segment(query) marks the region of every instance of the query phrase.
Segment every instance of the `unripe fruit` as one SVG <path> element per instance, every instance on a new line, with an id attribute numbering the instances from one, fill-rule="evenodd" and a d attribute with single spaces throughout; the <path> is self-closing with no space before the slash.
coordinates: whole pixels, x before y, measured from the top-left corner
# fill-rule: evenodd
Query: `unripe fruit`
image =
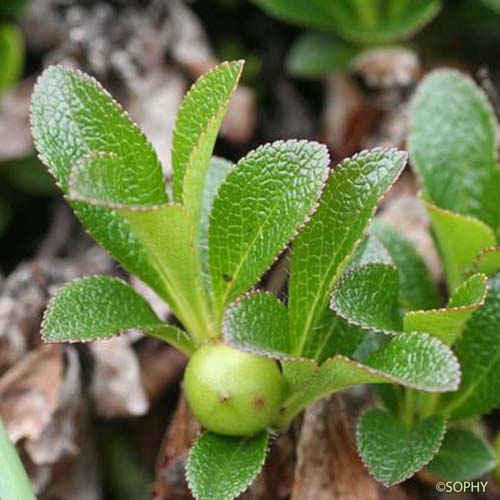
<path id="1" fill-rule="evenodd" d="M 219 434 L 235 436 L 247 436 L 252 435 L 268 427 L 280 406 L 284 390 L 284 379 L 277 364 L 274 360 L 239 351 L 221 343 L 202 346 L 192 357 L 187 366 L 184 377 L 184 389 L 189 406 L 198 420 L 206 429 Z"/>

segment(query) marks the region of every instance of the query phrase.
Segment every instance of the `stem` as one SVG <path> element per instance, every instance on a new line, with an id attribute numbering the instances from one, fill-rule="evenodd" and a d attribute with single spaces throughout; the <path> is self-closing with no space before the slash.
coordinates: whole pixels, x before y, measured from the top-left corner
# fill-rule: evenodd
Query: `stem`
<path id="1" fill-rule="evenodd" d="M 170 306 L 173 312 L 193 338 L 194 343 L 198 346 L 203 344 L 207 338 L 214 337 L 213 328 L 213 323 L 203 296 L 196 304 L 192 306 L 181 297 L 176 296 L 168 280 L 165 279 L 166 286 L 170 293 L 170 300 L 166 301 Z"/>
<path id="2" fill-rule="evenodd" d="M 374 27 L 377 23 L 377 10 L 378 2 L 371 0 L 351 0 L 353 6 L 362 24 L 366 27 Z"/>
<path id="3" fill-rule="evenodd" d="M 387 16 L 388 19 L 392 21 L 398 21 L 402 13 L 404 13 L 404 11 L 407 6 L 407 1 L 405 0 L 401 0 L 397 1 L 389 2 Z"/>
<path id="4" fill-rule="evenodd" d="M 422 418 L 426 418 L 434 414 L 436 406 L 439 400 L 439 394 L 433 393 L 426 393 L 420 395 L 421 403 L 421 410 Z"/>
<path id="5" fill-rule="evenodd" d="M 411 427 L 414 421 L 415 412 L 416 406 L 416 398 L 417 394 L 412 390 L 405 390 L 405 396 L 403 406 L 403 411 L 402 418 L 404 423 L 409 427 Z"/>

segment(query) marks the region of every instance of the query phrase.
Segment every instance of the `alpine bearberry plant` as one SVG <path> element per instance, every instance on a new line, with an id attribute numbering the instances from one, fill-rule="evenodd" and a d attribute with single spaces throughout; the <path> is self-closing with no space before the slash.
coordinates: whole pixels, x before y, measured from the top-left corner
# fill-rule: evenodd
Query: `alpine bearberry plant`
<path id="1" fill-rule="evenodd" d="M 291 48 L 287 62 L 288 70 L 296 76 L 309 77 L 318 77 L 348 70 L 353 59 L 367 49 L 378 46 L 397 43 L 407 39 L 421 29 L 437 15 L 441 7 L 441 0 L 321 0 L 313 2 L 306 0 L 254 0 L 254 2 L 270 15 L 289 23 L 304 27 L 310 30 L 300 35 Z"/>
<path id="2" fill-rule="evenodd" d="M 190 450 L 186 468 L 189 485 L 196 499 L 232 499 L 248 487 L 263 466 L 271 437 L 284 430 L 303 409 L 323 397 L 358 384 L 383 384 L 436 394 L 457 390 L 461 378 L 457 359 L 448 344 L 457 320 L 453 315 L 441 325 L 446 334 L 436 336 L 422 319 L 415 328 L 403 329 L 397 292 L 415 308 L 434 307 L 437 297 L 432 283 L 426 283 L 421 261 L 391 232 L 380 229 L 380 240 L 395 241 L 392 255 L 374 235 L 365 236 L 379 200 L 395 181 L 406 163 L 406 152 L 378 149 L 361 152 L 330 171 L 328 151 L 318 143 L 299 140 L 277 141 L 250 152 L 235 165 L 212 156 L 217 134 L 242 70 L 242 62 L 226 62 L 196 81 L 178 111 L 172 145 L 173 180 L 166 185 L 156 153 L 139 129 L 94 79 L 80 72 L 58 66 L 48 68 L 39 79 L 32 98 L 31 120 L 37 149 L 76 214 L 94 238 L 109 251 L 126 270 L 138 276 L 166 301 L 182 327 L 162 322 L 144 299 L 124 281 L 104 275 L 81 278 L 62 288 L 51 301 L 44 316 L 42 332 L 45 342 L 80 342 L 107 339 L 133 327 L 171 344 L 189 357 L 183 384 L 189 406 L 205 430 Z M 372 425 L 373 433 L 363 439 L 361 448 L 365 459 L 370 456 L 363 443 L 370 443 L 373 451 L 392 432 L 408 449 L 437 448 L 444 432 L 444 416 L 433 416 L 423 424 L 424 444 L 420 433 L 408 441 L 406 427 Z M 293 239 L 287 303 L 256 286 L 260 278 Z M 453 311 L 469 312 L 483 297 L 486 279 L 476 274 L 453 297 Z"/>
<path id="3" fill-rule="evenodd" d="M 394 309 L 388 307 L 371 320 L 371 329 L 392 329 L 395 322 L 400 320 L 404 332 L 426 332 L 452 348 L 460 362 L 462 378 L 459 390 L 446 395 L 420 393 L 394 386 L 381 388 L 380 394 L 385 408 L 369 410 L 360 419 L 357 436 L 359 450 L 372 474 L 387 485 L 399 482 L 425 466 L 424 475 L 445 480 L 471 480 L 495 468 L 495 453 L 486 440 L 480 417 L 500 404 L 500 330 L 498 326 L 500 311 L 500 249 L 497 244 L 500 233 L 500 172 L 498 162 L 497 124 L 494 113 L 485 95 L 471 79 L 454 70 L 440 70 L 432 73 L 421 83 L 413 99 L 409 140 L 410 157 L 422 187 L 421 197 L 426 207 L 444 270 L 449 299 L 445 308 L 437 308 L 437 293 L 421 263 L 417 265 L 413 249 L 392 231 L 375 225 L 375 234 L 385 246 L 399 270 L 400 286 L 392 285 L 392 293 L 385 286 L 385 292 Z M 346 311 L 352 320 L 361 323 L 363 310 Z"/>
<path id="4" fill-rule="evenodd" d="M 316 0 L 312 2 L 308 0 L 252 0 L 269 15 L 286 22 L 309 30 L 299 35 L 292 45 L 286 61 L 289 72 L 295 76 L 311 78 L 321 77 L 350 70 L 352 62 L 365 51 L 377 47 L 388 47 L 403 44 L 429 24 L 439 13 L 445 2 L 441 0 Z M 480 0 L 496 13 L 500 13 L 500 0 Z"/>

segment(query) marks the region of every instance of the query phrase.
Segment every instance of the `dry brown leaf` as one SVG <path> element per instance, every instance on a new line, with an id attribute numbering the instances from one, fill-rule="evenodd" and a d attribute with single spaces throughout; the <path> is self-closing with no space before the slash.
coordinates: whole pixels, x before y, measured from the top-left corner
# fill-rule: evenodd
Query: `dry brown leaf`
<path id="1" fill-rule="evenodd" d="M 253 90 L 245 86 L 240 84 L 236 90 L 229 104 L 226 116 L 221 127 L 221 136 L 233 143 L 240 144 L 248 142 L 252 137 L 254 133 L 256 125 L 256 111 L 255 94 Z"/>
<path id="2" fill-rule="evenodd" d="M 404 144 L 408 135 L 409 119 L 409 108 L 408 103 L 404 103 L 386 112 L 383 117 L 371 133 L 362 140 L 361 145 L 361 149 L 371 149 L 375 147 L 392 148 L 401 148 Z"/>
<path id="3" fill-rule="evenodd" d="M 34 148 L 29 123 L 29 113 L 30 99 L 34 83 L 34 79 L 31 79 L 23 81 L 0 97 L 0 161 L 22 158 L 32 154 Z"/>
<path id="4" fill-rule="evenodd" d="M 308 409 L 305 413 L 297 449 L 297 463 L 295 471 L 295 479 L 292 496 L 292 500 L 382 500 L 378 493 L 378 487 L 374 479 L 370 477 L 359 457 L 355 448 L 352 430 L 340 396 L 336 395 L 330 398 L 320 401 Z"/>
<path id="5" fill-rule="evenodd" d="M 170 29 L 168 44 L 168 50 L 174 60 L 193 77 L 197 77 L 202 74 L 206 73 L 210 68 L 216 64 L 216 60 L 210 45 L 208 38 L 200 21 L 194 13 L 182 1 L 176 0 L 170 0 L 168 3 L 168 9 L 170 17 L 169 25 Z"/>
<path id="6" fill-rule="evenodd" d="M 171 0 L 168 5 L 171 19 L 169 45 L 168 49 L 175 61 L 194 79 L 206 73 L 218 63 L 209 42 L 208 38 L 200 21 L 197 17 L 184 3 L 177 0 Z M 244 143 L 250 140 L 254 133 L 256 124 L 255 94 L 251 88 L 240 85 L 236 90 L 228 107 L 227 114 L 221 127 L 221 135 L 231 142 L 237 144 Z"/>
<path id="7" fill-rule="evenodd" d="M 146 393 L 150 401 L 154 401 L 163 394 L 170 387 L 177 386 L 182 376 L 183 370 L 187 360 L 185 356 L 180 352 L 164 343 L 152 338 L 144 338 L 142 342 L 137 346 L 137 352 L 142 374 L 142 382 Z"/>
<path id="8" fill-rule="evenodd" d="M 282 500 L 289 499 L 293 487 L 295 460 L 295 443 L 291 431 L 280 436 L 271 443 L 270 451 L 264 468 L 260 474 L 245 493 L 241 496 L 240 500 Z"/>
<path id="9" fill-rule="evenodd" d="M 63 367 L 63 358 L 61 345 L 42 345 L 25 356 L 0 378 L 0 411 L 11 439 L 15 443 L 23 439 L 34 441 L 38 440 L 49 424 L 59 404 L 60 393 L 62 385 Z"/>
<path id="10" fill-rule="evenodd" d="M 381 109 L 390 109 L 406 100 L 410 92 L 415 85 L 421 72 L 420 61 L 416 53 L 407 48 L 399 47 L 381 47 L 365 50 L 354 59 L 351 64 L 351 71 L 360 82 L 368 99 Z"/>
<path id="11" fill-rule="evenodd" d="M 45 495 L 52 500 L 102 500 L 102 487 L 99 467 L 100 465 L 96 447 L 94 443 L 87 409 L 85 406 L 79 408 L 78 421 L 78 454 L 74 457 L 68 457 L 51 468 L 51 480 L 46 486 Z"/>
<path id="12" fill-rule="evenodd" d="M 340 74 L 329 78 L 325 82 L 325 105 L 322 118 L 323 128 L 323 139 L 332 149 L 337 160 L 351 155 L 359 150 L 360 144 L 379 117 L 377 111 L 368 105 L 362 94 L 352 77 L 346 74 Z"/>
<path id="13" fill-rule="evenodd" d="M 77 443 L 77 424 L 78 414 L 82 406 L 80 362 L 75 348 L 70 346 L 65 346 L 65 366 L 63 379 L 58 397 L 57 408 L 39 438 L 35 440 L 28 440 L 25 444 L 25 448 L 32 462 L 37 465 L 46 464 L 54 464 L 63 457 L 76 455 L 79 451 Z"/>
<path id="14" fill-rule="evenodd" d="M 190 447 L 200 432 L 200 426 L 194 418 L 188 408 L 185 398 L 181 395 L 173 419 L 167 431 L 163 442 L 159 451 L 156 466 L 156 478 L 153 496 L 154 500 L 168 500 L 172 499 L 181 500 L 187 500 L 192 498 L 185 480 L 184 469 L 188 451 Z"/>
<path id="15" fill-rule="evenodd" d="M 136 416 L 145 414 L 149 407 L 149 402 L 143 387 L 139 365 L 136 355 L 131 346 L 128 335 L 121 336 L 107 340 L 92 342 L 90 348 L 94 358 L 94 367 L 90 390 L 96 413 L 102 417 L 109 418 Z"/>
<path id="16" fill-rule="evenodd" d="M 42 313 L 49 299 L 63 284 L 84 274 L 97 274 L 110 271 L 111 261 L 106 255 L 103 250 L 97 247 L 93 247 L 88 250 L 74 256 L 70 259 L 40 259 L 32 262 L 20 264 L 6 279 L 0 295 L 0 375 L 4 372 L 26 353 L 32 346 L 40 343 L 39 329 Z"/>

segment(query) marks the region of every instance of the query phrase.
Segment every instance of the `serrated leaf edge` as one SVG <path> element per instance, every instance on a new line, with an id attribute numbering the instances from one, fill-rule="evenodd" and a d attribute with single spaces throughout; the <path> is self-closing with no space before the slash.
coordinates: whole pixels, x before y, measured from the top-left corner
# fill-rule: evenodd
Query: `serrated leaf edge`
<path id="1" fill-rule="evenodd" d="M 189 171 L 187 167 L 191 164 L 192 157 L 199 151 L 202 138 L 204 138 L 211 127 L 219 118 L 221 114 L 225 116 L 229 104 L 239 84 L 244 67 L 245 61 L 241 59 L 236 61 L 226 61 L 213 67 L 206 73 L 197 78 L 185 95 L 181 104 L 178 109 L 173 130 L 177 130 L 179 116 L 185 105 L 186 100 L 187 100 L 200 80 L 203 80 L 208 77 L 213 73 L 223 68 L 231 66 L 231 64 L 238 64 L 239 68 L 238 73 L 233 86 L 230 92 L 229 98 L 225 100 L 219 111 L 213 114 L 202 131 L 189 156 L 185 168 L 182 184 L 183 187 L 184 185 Z M 175 149 L 174 144 L 172 141 L 171 155 L 173 156 Z M 179 202 L 182 202 L 184 193 L 182 188 L 180 199 Z"/>
<path id="2" fill-rule="evenodd" d="M 195 447 L 197 442 L 204 434 L 209 433 L 209 431 L 204 431 L 199 435 L 194 443 L 189 450 L 186 462 L 185 471 L 185 476 L 186 480 L 189 490 L 195 499 L 197 498 L 194 489 L 194 487 L 191 476 L 189 474 L 189 467 L 191 456 L 191 450 Z M 266 451 L 257 471 L 255 478 L 256 478 L 260 475 L 270 452 L 273 439 L 273 435 L 266 431 L 262 431 L 267 433 L 267 442 Z M 247 491 L 252 484 L 253 480 L 238 492 L 236 494 L 233 498 L 234 499 L 243 493 Z"/>
<path id="3" fill-rule="evenodd" d="M 434 389 L 430 390 L 427 388 L 414 384 L 407 384 L 399 382 L 399 384 L 409 388 L 424 392 L 435 393 L 440 393 L 456 391 L 459 387 L 462 373 L 460 365 L 453 351 L 444 343 L 435 337 L 427 333 L 413 332 L 403 332 L 396 335 L 396 337 L 403 336 L 407 337 L 410 336 L 419 336 L 423 338 L 431 344 L 439 344 L 439 347 L 449 350 L 452 355 L 450 359 L 453 366 L 453 371 L 455 374 L 453 381 L 445 388 L 437 390 Z"/>
<path id="4" fill-rule="evenodd" d="M 157 204 L 133 205 L 122 203 L 107 201 L 97 200 L 81 194 L 76 190 L 74 190 L 74 185 L 78 172 L 78 168 L 87 163 L 89 160 L 101 158 L 114 158 L 119 156 L 115 153 L 103 151 L 92 151 L 85 155 L 74 163 L 71 169 L 68 186 L 68 192 L 64 194 L 64 198 L 69 201 L 73 201 L 82 202 L 94 206 L 107 208 L 115 210 L 127 210 L 136 212 L 160 210 L 169 206 L 182 208 L 190 219 L 190 217 L 183 205 L 175 201 L 167 201 Z"/>
<path id="5" fill-rule="evenodd" d="M 189 214 L 183 205 L 175 201 L 168 201 L 160 204 L 140 205 L 131 205 L 120 203 L 102 201 L 76 194 L 64 195 L 64 198 L 69 201 L 81 202 L 93 206 L 107 208 L 116 211 L 145 212 L 156 211 L 170 207 L 181 209 L 189 219 L 191 224 L 192 224 Z"/>
<path id="6" fill-rule="evenodd" d="M 431 77 L 442 75 L 452 75 L 463 80 L 486 108 L 492 127 L 496 132 L 494 135 L 494 145 L 493 158 L 497 164 L 499 159 L 498 144 L 498 123 L 495 117 L 496 114 L 490 101 L 484 92 L 470 76 L 458 70 L 451 68 L 442 68 L 434 70 L 424 77 L 412 98 L 410 104 L 409 115 L 413 116 L 415 112 L 417 100 L 420 96 L 422 85 L 428 81 Z M 410 125 L 407 142 L 407 149 L 412 163 L 414 163 L 414 155 L 412 127 Z M 425 186 L 424 179 L 420 172 L 420 168 L 415 166 L 412 170 L 417 177 L 419 186 Z M 421 192 L 419 192 L 419 196 L 424 202 L 435 206 L 441 210 L 456 214 L 455 212 L 444 209 L 434 204 L 432 200 L 426 201 Z M 471 216 L 470 219 L 478 220 Z M 470 216 L 463 216 L 467 218 Z"/>
<path id="7" fill-rule="evenodd" d="M 49 340 L 46 336 L 46 325 L 47 317 L 59 296 L 65 289 L 82 282 L 90 281 L 97 278 L 106 278 L 122 285 L 131 286 L 125 280 L 113 276 L 105 275 L 88 275 L 76 278 L 64 284 L 60 287 L 57 290 L 52 296 L 47 304 L 43 313 L 40 329 L 41 337 L 43 342 L 48 344 L 71 343 L 69 344 L 78 343 L 85 343 L 90 341 L 73 340 L 71 339 L 59 340 Z M 135 328 L 128 328 L 130 329 L 118 330 L 116 336 L 118 336 Z M 102 337 L 97 337 L 93 340 L 105 340 L 110 338 L 107 335 Z M 138 295 L 145 300 L 139 293 Z M 158 323 L 162 323 L 161 322 L 158 318 Z M 148 302 L 148 306 L 151 307 Z"/>
<path id="8" fill-rule="evenodd" d="M 331 172 L 330 168 L 331 160 L 327 146 L 317 141 L 311 141 L 304 139 L 300 140 L 296 139 L 290 139 L 286 140 L 278 140 L 260 145 L 255 149 L 249 152 L 236 163 L 233 168 L 233 171 L 240 167 L 242 163 L 255 155 L 260 154 L 261 150 L 269 147 L 284 144 L 291 144 L 306 143 L 312 145 L 317 146 L 325 152 L 325 157 L 327 165 L 324 171 L 322 186 L 320 187 L 316 201 L 308 214 L 302 223 L 297 226 L 293 234 L 284 245 L 276 254 L 273 260 L 265 270 L 256 278 L 255 283 L 257 283 L 260 279 L 274 264 L 280 258 L 283 253 L 307 225 L 317 210 L 320 204 L 322 196 Z M 209 215 L 209 228 L 213 221 L 213 212 L 211 211 Z M 225 300 L 221 303 L 224 304 Z"/>
<path id="9" fill-rule="evenodd" d="M 330 296 L 335 286 L 343 272 L 347 263 L 365 237 L 374 218 L 377 211 L 377 207 L 396 182 L 404 169 L 408 161 L 408 152 L 392 148 L 375 147 L 375 148 L 363 150 L 349 157 L 342 160 L 335 168 L 330 170 L 329 175 L 325 182 L 324 190 L 326 185 L 330 179 L 338 171 L 352 161 L 357 161 L 367 156 L 372 153 L 390 153 L 393 155 L 397 154 L 401 156 L 403 160 L 401 168 L 382 195 L 378 198 L 375 204 L 370 216 L 367 221 L 366 227 L 361 236 L 354 243 L 351 250 L 339 264 L 337 273 L 333 279 L 327 295 Z M 301 353 L 307 341 L 307 338 L 314 325 L 309 324 L 307 330 L 301 334 L 300 342 L 298 344 L 300 354 Z M 312 218 L 321 202 L 322 196 L 321 196 L 314 212 L 312 213 L 307 222 Z M 290 272 L 294 272 L 292 268 Z"/>
<path id="10" fill-rule="evenodd" d="M 404 317 L 403 322 L 406 317 L 413 316 L 417 316 L 423 313 L 444 313 L 453 312 L 474 310 L 483 305 L 487 295 L 489 287 L 488 284 L 488 277 L 483 273 L 476 273 L 486 285 L 483 293 L 479 300 L 469 305 L 465 306 L 456 306 L 448 308 L 444 307 L 440 308 L 413 310 L 407 312 Z M 464 281 L 456 288 L 454 292 L 461 288 L 465 285 L 467 281 Z"/>
<path id="11" fill-rule="evenodd" d="M 59 64 L 55 64 L 48 67 L 38 76 L 32 90 L 29 112 L 29 118 L 31 135 L 33 139 L 38 158 L 47 168 L 50 174 L 55 180 L 56 184 L 63 193 L 66 193 L 59 181 L 53 172 L 47 157 L 40 152 L 39 143 L 33 122 L 33 114 L 34 98 L 40 86 L 45 75 L 49 72 L 58 69 L 68 73 L 72 73 L 79 76 L 99 91 L 103 93 L 116 107 L 121 114 L 129 121 L 131 125 L 138 133 L 149 147 L 154 154 L 157 165 L 163 171 L 162 165 L 152 144 L 146 135 L 138 125 L 132 119 L 129 114 L 124 108 L 99 81 L 95 78 L 77 68 L 72 68 Z M 72 165 L 70 173 L 73 167 Z"/>
<path id="12" fill-rule="evenodd" d="M 460 366 L 455 356 L 451 358 L 455 369 L 455 373 L 458 375 L 453 382 L 453 384 L 441 389 L 430 389 L 422 385 L 404 382 L 404 380 L 379 369 L 371 367 L 370 366 L 356 361 L 342 355 L 338 355 L 325 361 L 319 368 L 324 364 L 339 358 L 347 361 L 358 368 L 361 368 L 374 375 L 382 376 L 388 380 L 388 382 L 392 382 L 407 388 L 430 393 L 441 393 L 457 390 L 460 382 L 461 374 Z M 426 333 L 410 332 L 397 335 L 400 336 L 419 335 L 433 344 L 439 343 L 441 347 L 450 348 L 434 337 Z"/>
<path id="13" fill-rule="evenodd" d="M 290 354 L 267 350 L 263 350 L 256 347 L 244 346 L 233 341 L 230 336 L 228 326 L 229 320 L 229 316 L 234 308 L 243 301 L 255 295 L 264 295 L 271 296 L 277 300 L 285 309 L 288 315 L 285 304 L 273 293 L 267 290 L 251 290 L 240 296 L 227 306 L 223 315 L 222 328 L 222 336 L 224 341 L 229 345 L 240 351 L 247 352 L 260 356 L 283 361 L 290 361 L 307 360 L 310 358 L 297 357 Z"/>
<path id="14" fill-rule="evenodd" d="M 335 302 L 336 292 L 352 274 L 354 274 L 363 268 L 372 266 L 383 267 L 397 271 L 396 265 L 380 262 L 370 263 L 361 265 L 357 265 L 350 268 L 341 276 L 335 285 L 331 293 L 330 308 L 336 315 L 350 325 L 356 327 L 365 332 L 372 333 L 379 333 L 390 336 L 395 336 L 403 333 L 395 330 L 382 329 L 375 327 L 371 327 L 365 324 L 360 323 L 349 316 L 346 315 L 342 312 L 340 312 Z"/>
<path id="15" fill-rule="evenodd" d="M 454 425 L 451 423 L 450 427 L 446 429 L 446 433 L 443 439 L 444 440 L 449 431 L 459 431 L 470 434 L 476 439 L 484 446 L 488 453 L 490 461 L 489 462 L 489 469 L 483 471 L 483 473 L 478 476 L 471 478 L 466 479 L 464 478 L 461 480 L 471 480 L 483 476 L 494 469 L 498 465 L 498 461 L 493 445 L 489 443 L 486 436 L 481 435 L 481 431 L 476 430 L 464 429 L 461 428 L 460 425 Z M 440 479 L 447 479 L 445 478 L 436 476 L 427 470 L 423 471 L 422 480 L 430 477 L 432 481 L 436 482 Z M 441 446 L 438 451 L 439 452 L 441 450 Z M 433 458 L 436 458 L 437 453 Z M 426 467 L 429 465 L 427 463 Z"/>
<path id="16" fill-rule="evenodd" d="M 448 386 L 437 389 L 425 387 L 421 385 L 406 382 L 402 379 L 383 371 L 362 363 L 356 361 L 344 355 L 336 355 L 319 364 L 314 360 L 309 358 L 298 360 L 310 365 L 315 371 L 312 377 L 308 379 L 307 383 L 312 386 L 315 382 L 315 379 L 325 364 L 335 364 L 336 361 L 343 361 L 354 367 L 372 375 L 383 378 L 389 383 L 393 383 L 401 386 L 405 388 L 427 393 L 434 393 L 439 394 L 454 391 L 458 389 L 461 378 L 461 372 L 459 363 L 454 355 L 451 359 L 455 376 L 453 381 Z M 308 405 L 296 404 L 292 406 L 290 416 L 287 412 L 287 407 L 296 395 L 301 393 L 305 388 L 301 388 L 292 393 L 286 395 L 286 399 L 282 402 L 282 406 L 285 410 L 284 415 L 289 422 Z M 413 332 L 399 334 L 406 336 L 413 335 L 422 337 L 433 344 L 437 344 L 451 351 L 451 349 L 436 338 L 424 333 Z M 331 394 L 342 391 L 359 384 L 353 384 L 351 386 L 320 393 L 322 394 L 313 401 L 321 400 Z"/>
<path id="17" fill-rule="evenodd" d="M 496 237 L 492 228 L 487 224 L 480 219 L 469 215 L 467 215 L 447 209 L 441 207 L 428 200 L 425 196 L 422 191 L 419 191 L 418 196 L 423 203 L 427 211 L 433 210 L 438 213 L 448 215 L 457 219 L 465 220 L 471 222 L 473 222 L 492 235 L 494 240 L 496 241 Z"/>
<path id="18" fill-rule="evenodd" d="M 96 341 L 108 340 L 112 338 L 118 337 L 131 331 L 136 330 L 142 331 L 149 336 L 156 338 L 165 343 L 167 343 L 188 356 L 191 354 L 155 335 L 148 332 L 162 326 L 169 327 L 173 327 L 176 331 L 185 335 L 187 339 L 191 342 L 188 333 L 173 325 L 162 321 L 158 318 L 158 323 L 150 325 L 141 325 L 137 327 L 133 327 L 116 330 L 112 336 L 96 336 L 91 340 L 75 340 L 71 339 L 57 340 L 49 340 L 46 336 L 46 323 L 48 315 L 59 295 L 64 289 L 82 281 L 89 281 L 98 278 L 106 278 L 112 281 L 118 282 L 131 288 L 129 283 L 120 278 L 107 275 L 88 275 L 76 278 L 64 284 L 53 294 L 44 310 L 40 327 L 41 339 L 44 344 L 81 344 Z M 154 313 L 148 301 L 140 294 L 136 292 L 138 296 L 142 298 L 148 305 Z"/>
<path id="19" fill-rule="evenodd" d="M 363 464 L 368 471 L 375 479 L 386 487 L 390 487 L 401 483 L 414 476 L 418 471 L 415 471 L 406 475 L 405 477 L 400 480 L 396 482 L 392 482 L 388 483 L 374 476 L 368 466 L 363 456 L 359 447 L 361 428 L 361 421 L 364 416 L 370 411 L 375 408 L 367 408 L 359 418 L 356 427 L 356 447 L 358 455 Z M 448 421 L 446 417 L 442 417 L 444 421 L 444 425 L 440 437 L 439 444 L 436 450 L 433 455 L 419 470 L 421 470 L 427 466 L 438 453 L 443 443 L 443 441 L 447 431 Z"/>
<path id="20" fill-rule="evenodd" d="M 472 267 L 472 269 L 478 270 L 480 262 L 483 256 L 493 253 L 498 253 L 500 256 L 500 246 L 490 246 L 492 247 L 487 247 L 478 252 L 478 253 L 475 258 Z M 485 274 L 483 273 L 478 273 L 481 274 Z"/>
<path id="21" fill-rule="evenodd" d="M 123 205 L 118 204 L 104 205 L 119 211 L 127 211 L 136 213 L 145 212 L 152 212 L 172 208 L 178 209 L 185 215 L 187 224 L 186 230 L 192 235 L 194 234 L 193 225 L 189 212 L 184 205 L 174 201 L 169 201 L 165 203 L 153 205 Z M 205 319 L 211 323 L 211 317 L 208 298 L 206 291 L 203 285 L 203 279 L 201 273 L 199 275 L 199 282 L 192 285 L 203 305 L 203 310 L 198 311 L 207 316 Z M 158 273 L 161 279 L 164 280 L 167 291 L 171 298 L 178 297 L 173 292 L 175 289 L 170 281 L 169 277 L 165 274 L 164 267 L 158 260 L 156 256 L 146 251 L 146 253 L 151 260 L 155 269 Z M 174 302 L 167 302 L 181 321 L 187 319 L 178 316 L 183 314 L 182 310 L 175 310 Z M 189 328 L 190 335 L 199 336 L 197 332 Z M 206 326 L 205 337 L 210 332 L 212 327 Z M 198 248 L 193 244 L 194 253 L 198 253 Z M 191 315 L 193 310 L 190 307 Z M 204 339 L 197 339 L 198 342 Z"/>
<path id="22" fill-rule="evenodd" d="M 74 188 L 79 170 L 90 161 L 97 159 L 116 159 L 120 157 L 115 152 L 100 151 L 91 151 L 78 159 L 71 167 L 68 182 L 68 190 L 64 195 L 67 200 L 83 202 L 96 206 L 104 206 L 110 208 L 114 208 L 111 206 L 116 204 L 112 202 L 103 202 L 98 200 L 94 200 L 86 196 L 82 195 L 76 190 Z"/>

